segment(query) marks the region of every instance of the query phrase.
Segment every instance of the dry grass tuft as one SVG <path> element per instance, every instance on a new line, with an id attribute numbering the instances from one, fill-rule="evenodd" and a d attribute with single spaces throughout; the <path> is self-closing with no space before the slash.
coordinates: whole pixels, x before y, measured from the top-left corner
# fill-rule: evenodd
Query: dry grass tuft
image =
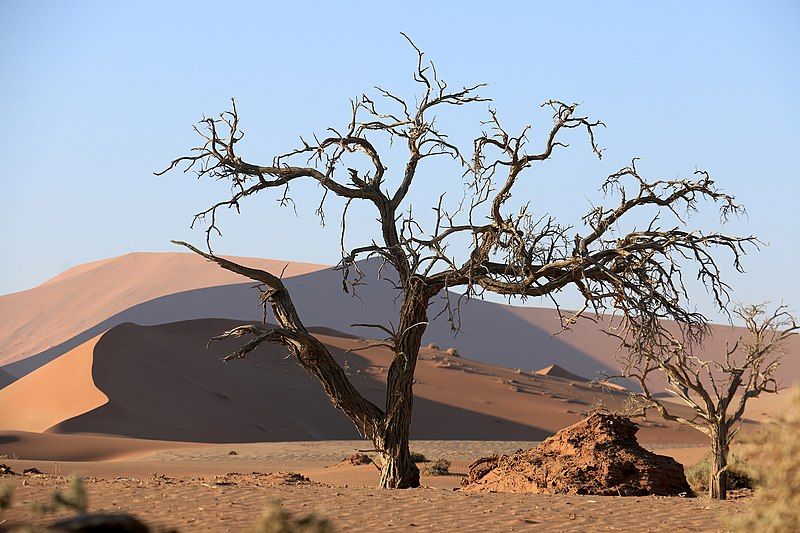
<path id="1" fill-rule="evenodd" d="M 751 467 L 737 455 L 730 453 L 728 468 L 726 472 L 728 490 L 749 489 L 754 489 L 756 482 L 756 475 Z M 709 487 L 710 474 L 712 462 L 712 457 L 709 453 L 699 462 L 686 470 L 686 477 L 692 489 L 697 493 L 707 492 Z"/>
<path id="2" fill-rule="evenodd" d="M 775 427 L 751 441 L 745 450 L 748 459 L 760 465 L 762 473 L 754 502 L 749 513 L 731 521 L 731 526 L 734 531 L 747 532 L 773 533 L 793 531 L 800 531 L 800 389 L 795 389 L 788 412 Z"/>
<path id="3" fill-rule="evenodd" d="M 300 518 L 294 519 L 291 514 L 284 510 L 279 501 L 273 501 L 264 512 L 261 519 L 251 531 L 254 533 L 332 533 L 334 529 L 331 523 L 326 519 L 318 516 L 314 514 L 310 514 Z"/>
<path id="4" fill-rule="evenodd" d="M 0 487 L 0 513 L 5 510 L 8 509 L 11 505 L 13 491 L 10 485 L 5 484 Z"/>
<path id="5" fill-rule="evenodd" d="M 442 476 L 449 475 L 449 471 L 451 464 L 449 460 L 443 459 L 438 459 L 433 461 L 424 468 L 423 473 L 432 476 Z"/>
<path id="6" fill-rule="evenodd" d="M 71 476 L 68 487 L 64 490 L 53 493 L 49 502 L 45 503 L 36 503 L 32 504 L 32 509 L 39 514 L 51 514 L 62 508 L 66 508 L 80 514 L 85 514 L 88 509 L 88 497 L 82 479 L 77 476 Z"/>

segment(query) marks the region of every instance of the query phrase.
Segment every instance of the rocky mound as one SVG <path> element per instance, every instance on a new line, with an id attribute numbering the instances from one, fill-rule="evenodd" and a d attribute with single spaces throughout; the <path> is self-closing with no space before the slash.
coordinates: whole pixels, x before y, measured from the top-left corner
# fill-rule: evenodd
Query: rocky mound
<path id="1" fill-rule="evenodd" d="M 627 496 L 659 495 L 670 496 L 691 494 L 682 465 L 672 458 L 655 454 L 641 447 L 636 440 L 637 425 L 626 417 L 604 413 L 595 413 L 587 418 L 558 432 L 530 450 L 520 450 L 511 455 L 496 456 L 481 458 L 470 465 L 469 476 L 463 482 L 466 491 L 562 494 L 620 495 Z"/>

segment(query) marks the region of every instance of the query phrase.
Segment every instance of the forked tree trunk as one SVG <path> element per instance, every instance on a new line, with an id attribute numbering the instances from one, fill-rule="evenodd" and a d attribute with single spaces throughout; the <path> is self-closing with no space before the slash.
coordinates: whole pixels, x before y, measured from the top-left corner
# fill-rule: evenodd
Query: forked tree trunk
<path id="1" fill-rule="evenodd" d="M 717 428 L 712 437 L 712 463 L 710 471 L 709 490 L 709 495 L 711 499 L 725 500 L 727 496 L 727 476 L 728 454 L 728 439 L 727 432 L 722 428 Z"/>

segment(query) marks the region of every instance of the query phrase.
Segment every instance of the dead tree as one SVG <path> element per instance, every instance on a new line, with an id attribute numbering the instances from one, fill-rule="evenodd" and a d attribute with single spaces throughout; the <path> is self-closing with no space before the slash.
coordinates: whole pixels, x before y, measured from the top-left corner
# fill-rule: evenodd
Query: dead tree
<path id="1" fill-rule="evenodd" d="M 764 393 L 777 393 L 779 385 L 776 379 L 776 372 L 782 361 L 785 343 L 800 327 L 784 305 L 771 312 L 767 312 L 766 304 L 736 307 L 733 314 L 743 321 L 747 332 L 735 342 L 726 344 L 725 352 L 716 359 L 706 359 L 691 354 L 702 350 L 702 346 L 691 346 L 675 335 L 667 333 L 657 342 L 646 342 L 647 348 L 626 343 L 629 350 L 624 357 L 624 377 L 634 378 L 644 391 L 636 396 L 642 413 L 651 408 L 656 409 L 664 419 L 687 425 L 709 436 L 713 460 L 709 480 L 709 496 L 714 499 L 726 499 L 727 488 L 726 477 L 730 444 L 739 429 L 748 400 Z M 653 395 L 651 379 L 655 372 L 666 377 L 671 392 L 692 409 L 691 417 L 676 415 L 672 407 L 662 399 Z"/>
<path id="2" fill-rule="evenodd" d="M 741 210 L 732 197 L 718 190 L 707 173 L 699 171 L 689 179 L 648 181 L 640 176 L 634 163 L 607 178 L 602 188 L 620 201 L 611 208 L 595 207 L 586 214 L 581 232 L 560 224 L 552 216 L 534 216 L 526 204 L 513 208 L 509 202 L 519 180 L 566 145 L 562 136 L 569 130 L 584 130 L 594 154 L 601 155 L 594 134 L 602 124 L 577 113 L 577 105 L 548 100 L 543 106 L 553 111 L 553 123 L 545 132 L 538 151 L 528 151 L 529 126 L 516 135 L 506 132 L 493 108 L 468 151 L 458 148 L 440 127 L 435 115 L 438 110 L 489 101 L 478 94 L 483 84 L 451 89 L 412 42 L 416 55 L 413 76 L 418 93 L 409 99 L 379 87 L 375 98 L 365 95 L 351 102 L 351 119 L 342 129 L 328 128 L 325 135 L 302 141 L 299 148 L 273 158 L 271 164 L 256 163 L 242 157 L 236 149 L 242 135 L 236 104 L 217 118 L 204 118 L 195 129 L 203 142 L 188 155 L 175 159 L 161 174 L 176 168 L 232 183 L 232 195 L 195 216 L 195 221 L 206 219 L 206 251 L 178 242 L 223 267 L 263 284 L 262 300 L 271 306 L 279 327 L 245 325 L 224 333 L 217 338 L 247 335 L 253 339 L 226 360 L 243 357 L 263 342 L 283 343 L 303 368 L 319 379 L 334 406 L 342 410 L 385 457 L 380 486 L 394 488 L 417 487 L 420 473 L 409 455 L 414 373 L 422 337 L 429 322 L 429 307 L 437 296 L 444 296 L 444 312 L 457 331 L 460 302 L 488 291 L 511 297 L 551 297 L 567 286 L 577 287 L 587 303 L 575 316 L 561 318 L 565 324 L 589 311 L 616 310 L 640 326 L 658 327 L 660 319 L 676 319 L 693 335 L 702 335 L 706 323 L 703 315 L 687 310 L 682 300 L 681 265 L 672 256 L 687 255 L 722 306 L 727 294 L 712 254 L 717 247 L 731 251 L 736 269 L 745 244 L 754 240 L 682 229 L 682 216 L 704 202 L 718 203 L 724 216 Z M 289 187 L 302 179 L 318 183 L 323 192 L 317 212 L 323 218 L 325 199 L 332 195 L 343 198 L 341 248 L 344 289 L 357 286 L 365 275 L 358 265 L 361 259 L 378 258 L 399 289 L 399 316 L 396 325 L 361 324 L 384 332 L 395 356 L 389 368 L 385 406 L 374 405 L 355 389 L 325 346 L 308 333 L 282 281 L 276 276 L 217 257 L 211 250 L 211 234 L 218 232 L 217 211 L 232 208 L 262 192 L 276 191 L 282 204 L 292 203 Z M 450 207 L 445 193 L 431 201 L 436 218 L 425 227 L 406 198 L 427 160 L 448 157 L 455 167 L 449 186 L 442 175 L 442 191 L 461 189 Z M 348 207 L 355 201 L 373 206 L 377 216 L 374 239 L 355 247 L 346 245 Z M 649 226 L 623 233 L 619 228 L 633 213 L 648 209 L 677 215 L 676 227 L 661 228 L 656 214 Z M 379 143 L 403 150 L 403 165 L 391 171 L 384 163 Z"/>

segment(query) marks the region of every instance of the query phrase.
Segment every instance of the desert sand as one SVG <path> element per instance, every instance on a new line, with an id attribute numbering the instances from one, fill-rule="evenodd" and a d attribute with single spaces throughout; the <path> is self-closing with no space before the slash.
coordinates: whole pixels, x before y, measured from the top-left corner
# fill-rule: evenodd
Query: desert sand
<path id="1" fill-rule="evenodd" d="M 471 459 L 492 452 L 509 452 L 532 443 L 471 441 L 413 441 L 412 448 L 432 458 L 452 459 L 451 476 L 422 476 L 423 488 L 400 491 L 383 491 L 373 488 L 379 474 L 373 465 L 340 465 L 341 459 L 365 444 L 360 441 L 315 442 L 220 445 L 161 449 L 112 461 L 96 462 L 65 462 L 2 460 L 17 471 L 36 466 L 44 475 L 3 477 L 2 481 L 13 485 L 18 505 L 5 515 L 9 525 L 25 521 L 44 522 L 43 518 L 33 515 L 25 503 L 45 501 L 54 489 L 65 487 L 67 474 L 74 472 L 84 477 L 92 511 L 126 511 L 148 519 L 154 525 L 188 531 L 242 531 L 255 522 L 271 500 L 280 500 L 286 509 L 299 515 L 315 512 L 328 517 L 339 531 L 454 531 L 531 531 L 540 530 L 575 531 L 598 530 L 655 531 L 666 529 L 705 531 L 724 531 L 725 518 L 744 511 L 749 500 L 711 501 L 705 498 L 614 497 L 519 494 L 469 494 L 457 489 Z M 289 469 L 309 477 L 310 482 L 299 484 L 277 484 L 272 474 Z"/>

